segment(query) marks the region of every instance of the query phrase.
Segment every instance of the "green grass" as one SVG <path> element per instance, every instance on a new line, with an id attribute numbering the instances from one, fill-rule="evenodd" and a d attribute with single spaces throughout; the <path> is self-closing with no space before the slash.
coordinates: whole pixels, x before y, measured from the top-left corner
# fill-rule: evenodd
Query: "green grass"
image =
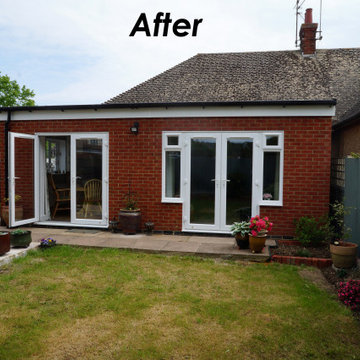
<path id="1" fill-rule="evenodd" d="M 245 265 L 231 262 L 216 262 L 199 258 L 142 254 L 110 249 L 85 249 L 63 246 L 31 252 L 26 257 L 15 261 L 0 272 L 0 359 L 251 359 L 360 359 L 360 327 L 349 311 L 331 296 L 301 278 L 296 267 L 274 264 Z"/>

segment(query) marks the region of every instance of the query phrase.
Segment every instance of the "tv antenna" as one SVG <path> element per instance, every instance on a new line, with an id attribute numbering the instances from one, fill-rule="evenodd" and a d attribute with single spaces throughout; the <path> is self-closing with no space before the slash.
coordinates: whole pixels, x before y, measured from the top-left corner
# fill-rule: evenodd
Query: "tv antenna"
<path id="1" fill-rule="evenodd" d="M 299 47 L 300 45 L 299 32 L 299 15 L 304 21 L 304 17 L 301 12 L 301 9 L 306 0 L 296 0 L 295 10 L 296 12 L 296 28 L 295 43 L 295 47 Z M 315 40 L 322 40 L 322 0 L 320 0 L 320 14 L 319 25 L 319 29 L 317 32 L 318 36 Z"/>

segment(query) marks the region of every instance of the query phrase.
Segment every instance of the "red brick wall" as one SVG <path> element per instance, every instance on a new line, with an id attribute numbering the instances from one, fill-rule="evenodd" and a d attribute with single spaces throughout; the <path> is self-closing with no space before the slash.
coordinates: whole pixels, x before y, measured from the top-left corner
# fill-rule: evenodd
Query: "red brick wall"
<path id="1" fill-rule="evenodd" d="M 127 188 L 129 179 L 132 183 L 132 188 L 137 194 L 144 221 L 153 221 L 157 230 L 182 231 L 182 204 L 161 204 L 162 131 L 255 131 L 284 130 L 284 182 L 282 207 L 261 207 L 261 214 L 269 216 L 274 223 L 273 235 L 293 235 L 294 228 L 293 220 L 303 215 L 321 216 L 328 211 L 331 144 L 331 118 L 325 118 L 178 118 L 156 119 L 137 119 L 140 125 L 137 137 L 129 133 L 129 129 L 135 119 L 100 120 L 22 121 L 11 122 L 11 131 L 32 134 L 36 132 L 109 132 L 109 212 L 111 218 L 118 213 L 123 195 Z M 1 173 L 3 174 L 4 154 L 1 158 Z M 1 188 L 4 195 L 4 181 Z M 3 144 L 1 150 L 2 154 L 4 150 Z"/>

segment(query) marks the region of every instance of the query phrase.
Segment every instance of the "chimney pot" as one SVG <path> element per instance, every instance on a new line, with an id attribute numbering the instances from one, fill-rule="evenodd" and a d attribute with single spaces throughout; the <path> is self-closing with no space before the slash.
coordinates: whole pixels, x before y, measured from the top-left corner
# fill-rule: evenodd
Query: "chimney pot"
<path id="1" fill-rule="evenodd" d="M 305 17 L 305 24 L 312 24 L 313 22 L 312 14 L 312 10 L 313 9 L 309 8 L 307 10 L 306 8 Z"/>

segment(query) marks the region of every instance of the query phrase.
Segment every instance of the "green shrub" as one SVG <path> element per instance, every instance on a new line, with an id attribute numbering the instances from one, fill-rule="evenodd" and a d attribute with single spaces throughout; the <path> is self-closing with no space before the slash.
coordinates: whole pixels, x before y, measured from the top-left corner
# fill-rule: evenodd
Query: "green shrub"
<path id="1" fill-rule="evenodd" d="M 328 233 L 326 229 L 328 225 L 313 217 L 303 216 L 295 222 L 296 227 L 295 231 L 297 240 L 299 240 L 304 247 L 309 246 L 317 246 L 324 242 L 327 238 Z"/>
<path id="2" fill-rule="evenodd" d="M 311 254 L 309 250 L 305 248 L 298 250 L 296 254 L 296 256 L 303 257 L 311 257 Z"/>

